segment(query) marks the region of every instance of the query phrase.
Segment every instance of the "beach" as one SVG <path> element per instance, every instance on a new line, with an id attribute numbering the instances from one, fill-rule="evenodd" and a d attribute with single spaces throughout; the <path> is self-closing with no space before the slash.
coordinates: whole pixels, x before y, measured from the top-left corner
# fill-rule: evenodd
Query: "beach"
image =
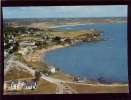
<path id="1" fill-rule="evenodd" d="M 41 60 L 41 55 L 42 57 L 45 56 L 46 53 L 54 50 L 66 47 L 70 46 L 68 45 L 54 45 L 54 46 L 46 48 L 43 48 L 39 50 L 37 50 L 32 53 L 28 55 L 25 55 L 24 57 L 25 61 L 30 62 L 30 61 L 34 62 L 38 61 L 39 63 Z"/>

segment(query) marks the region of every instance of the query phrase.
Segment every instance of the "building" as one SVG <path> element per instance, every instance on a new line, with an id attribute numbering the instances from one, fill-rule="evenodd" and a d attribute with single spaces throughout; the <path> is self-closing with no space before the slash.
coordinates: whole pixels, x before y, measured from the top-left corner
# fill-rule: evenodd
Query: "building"
<path id="1" fill-rule="evenodd" d="M 13 39 L 9 39 L 9 43 L 13 43 Z"/>
<path id="2" fill-rule="evenodd" d="M 6 51 L 4 51 L 4 57 L 7 57 L 8 56 L 8 52 Z"/>
<path id="3" fill-rule="evenodd" d="M 16 91 L 27 90 L 36 89 L 37 85 L 37 82 L 33 80 L 27 80 L 29 81 L 25 80 L 11 80 L 13 81 L 4 82 L 4 91 Z"/>
<path id="4" fill-rule="evenodd" d="M 19 43 L 19 46 L 23 47 L 30 46 L 35 46 L 35 42 L 23 41 Z"/>
<path id="5" fill-rule="evenodd" d="M 21 49 L 17 52 L 23 55 L 27 55 L 27 54 L 29 51 L 27 47 L 23 48 L 19 48 Z"/>
<path id="6" fill-rule="evenodd" d="M 14 90 L 18 91 L 22 90 L 25 84 L 25 82 L 23 81 L 17 80 L 13 80 L 10 85 L 10 90 Z"/>
<path id="7" fill-rule="evenodd" d="M 49 72 L 54 73 L 56 72 L 56 70 L 54 66 L 49 66 Z"/>
<path id="8" fill-rule="evenodd" d="M 28 90 L 32 89 L 36 89 L 37 83 L 36 81 L 32 80 L 31 82 L 27 82 L 25 88 L 26 89 L 30 89 Z"/>

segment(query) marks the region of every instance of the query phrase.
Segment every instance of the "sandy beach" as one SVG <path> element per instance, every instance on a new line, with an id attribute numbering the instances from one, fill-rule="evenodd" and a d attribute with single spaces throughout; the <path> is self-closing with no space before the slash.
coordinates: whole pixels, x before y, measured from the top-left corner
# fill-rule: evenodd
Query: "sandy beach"
<path id="1" fill-rule="evenodd" d="M 44 56 L 47 52 L 52 51 L 57 49 L 62 48 L 69 46 L 70 45 L 63 46 L 65 45 L 55 45 L 51 47 L 50 47 L 46 49 L 47 48 L 43 48 L 39 50 L 37 50 L 30 54 L 25 56 L 25 58 L 24 56 L 25 61 L 29 62 L 30 61 L 34 62 L 39 61 L 37 62 L 41 61 L 41 56 Z"/>

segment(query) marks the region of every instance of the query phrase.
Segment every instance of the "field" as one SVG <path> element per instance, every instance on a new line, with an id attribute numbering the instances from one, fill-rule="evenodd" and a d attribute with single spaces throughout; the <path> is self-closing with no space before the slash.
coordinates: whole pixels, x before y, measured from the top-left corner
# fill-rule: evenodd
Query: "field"
<path id="1" fill-rule="evenodd" d="M 76 90 L 80 93 L 128 93 L 129 92 L 128 88 L 129 89 L 128 85 L 123 85 L 119 86 L 117 83 L 115 87 L 115 85 L 113 86 L 114 85 L 110 86 L 102 86 L 96 85 L 96 87 L 94 83 L 94 85 L 78 85 L 74 84 L 76 85 L 72 84 L 67 84 Z"/>

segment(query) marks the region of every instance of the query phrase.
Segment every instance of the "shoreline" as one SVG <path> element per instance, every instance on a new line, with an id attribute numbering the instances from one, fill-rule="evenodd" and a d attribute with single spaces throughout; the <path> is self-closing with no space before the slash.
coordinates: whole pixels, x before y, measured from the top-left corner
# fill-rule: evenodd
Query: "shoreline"
<path id="1" fill-rule="evenodd" d="M 89 22 L 89 23 L 80 24 L 82 23 L 75 24 L 71 24 L 61 25 L 56 25 L 48 27 L 48 28 L 52 29 L 53 28 L 57 28 L 70 27 L 71 26 L 72 27 L 84 25 L 89 25 L 98 24 L 102 24 L 100 23 L 93 23 Z M 108 24 L 119 23 L 127 23 L 126 21 L 122 21 L 122 22 L 121 21 L 117 21 L 117 22 L 108 23 L 104 23 L 104 24 Z"/>
<path id="2" fill-rule="evenodd" d="M 67 46 L 63 45 L 55 45 L 52 47 L 50 47 L 46 49 L 41 51 L 41 54 L 39 60 L 40 62 L 45 63 L 44 58 L 48 52 L 49 52 L 59 49 L 69 47 L 71 45 L 65 45 Z"/>
<path id="3" fill-rule="evenodd" d="M 45 63 L 44 60 L 41 60 L 46 54 L 47 53 L 51 51 L 56 50 L 62 48 L 68 47 L 72 45 L 54 45 L 54 46 L 46 48 L 43 48 L 35 51 L 35 53 L 34 51 L 30 57 L 30 61 L 26 56 L 25 58 L 27 59 L 25 59 L 28 63 L 29 61 L 36 62 L 34 61 L 39 62 Z M 128 86 L 128 83 L 119 83 L 115 82 L 115 83 L 108 84 L 104 83 L 92 83 L 90 84 L 99 86 L 104 85 L 117 86 L 126 86 L 124 85 Z M 71 74 L 66 73 L 66 74 L 70 75 Z M 90 79 L 89 81 L 91 81 Z M 64 72 L 64 74 L 65 74 L 65 73 Z M 79 84 L 79 83 L 78 82 L 78 84 Z"/>
<path id="4" fill-rule="evenodd" d="M 40 62 L 41 61 L 41 57 L 45 56 L 47 52 L 48 52 L 58 49 L 68 47 L 71 45 L 54 45 L 54 46 L 46 48 L 43 48 L 35 51 L 30 55 L 29 56 L 31 57 L 24 57 L 27 62 L 29 61 L 33 61 L 33 62 L 37 61 Z M 43 62 L 42 61 L 42 63 L 43 63 Z"/>

